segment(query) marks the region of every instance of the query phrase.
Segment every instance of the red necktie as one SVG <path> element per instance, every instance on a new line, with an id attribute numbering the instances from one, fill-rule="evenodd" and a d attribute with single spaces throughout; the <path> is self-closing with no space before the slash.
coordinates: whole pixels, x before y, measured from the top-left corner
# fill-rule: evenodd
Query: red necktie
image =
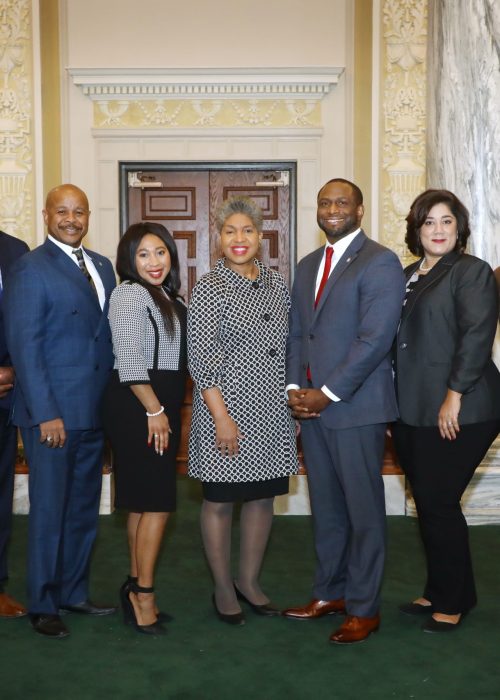
<path id="1" fill-rule="evenodd" d="M 324 269 L 318 290 L 315 299 L 314 308 L 316 308 L 319 302 L 325 286 L 328 280 L 331 268 L 332 257 L 334 251 L 333 247 L 329 246 L 326 249 Z"/>

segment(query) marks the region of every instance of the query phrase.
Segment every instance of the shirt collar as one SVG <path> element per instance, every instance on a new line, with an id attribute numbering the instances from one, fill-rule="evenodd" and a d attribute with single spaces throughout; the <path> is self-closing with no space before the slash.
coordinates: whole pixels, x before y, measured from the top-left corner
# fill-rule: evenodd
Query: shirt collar
<path id="1" fill-rule="evenodd" d="M 345 236 L 338 241 L 331 245 L 328 241 L 325 247 L 325 251 L 327 247 L 333 247 L 334 251 L 335 259 L 338 260 L 345 252 L 356 236 L 362 231 L 360 227 L 353 232 Z"/>
<path id="2" fill-rule="evenodd" d="M 71 246 L 60 241 L 56 239 L 50 234 L 47 235 L 48 239 L 52 242 L 67 254 L 67 255 L 72 256 L 72 251 L 74 250 L 83 249 L 81 244 L 76 247 Z"/>

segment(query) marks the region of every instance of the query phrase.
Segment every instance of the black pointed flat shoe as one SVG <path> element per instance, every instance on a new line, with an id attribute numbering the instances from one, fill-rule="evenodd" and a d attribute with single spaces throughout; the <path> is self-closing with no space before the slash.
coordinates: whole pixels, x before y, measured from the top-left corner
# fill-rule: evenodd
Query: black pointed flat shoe
<path id="1" fill-rule="evenodd" d="M 404 603 L 398 606 L 399 611 L 404 614 L 410 616 L 421 616 L 430 615 L 434 612 L 433 605 L 424 605 L 417 603 L 411 602 L 409 603 Z"/>
<path id="2" fill-rule="evenodd" d="M 281 616 L 281 611 L 273 606 L 269 603 L 261 604 L 254 604 L 239 590 L 235 584 L 234 585 L 235 592 L 238 600 L 242 601 L 249 605 L 253 612 L 258 615 L 263 616 L 269 617 L 274 616 Z"/>
<path id="3" fill-rule="evenodd" d="M 435 620 L 432 616 L 428 621 L 422 625 L 422 629 L 424 632 L 431 633 L 451 632 L 459 627 L 463 618 L 463 614 L 457 623 L 452 623 L 441 621 Z"/>
<path id="4" fill-rule="evenodd" d="M 240 612 L 232 614 L 227 614 L 223 613 L 218 610 L 214 593 L 212 599 L 213 606 L 218 617 L 222 621 L 228 624 L 235 625 L 245 625 L 245 618 L 243 612 Z"/>

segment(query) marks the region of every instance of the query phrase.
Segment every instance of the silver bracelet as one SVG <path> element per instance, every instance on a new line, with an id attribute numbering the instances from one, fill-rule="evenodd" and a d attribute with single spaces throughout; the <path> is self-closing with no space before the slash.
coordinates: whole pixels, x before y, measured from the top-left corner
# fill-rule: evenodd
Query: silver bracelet
<path id="1" fill-rule="evenodd" d="M 150 413 L 146 411 L 146 416 L 149 417 L 154 417 L 158 416 L 164 412 L 165 411 L 163 404 L 157 412 Z"/>

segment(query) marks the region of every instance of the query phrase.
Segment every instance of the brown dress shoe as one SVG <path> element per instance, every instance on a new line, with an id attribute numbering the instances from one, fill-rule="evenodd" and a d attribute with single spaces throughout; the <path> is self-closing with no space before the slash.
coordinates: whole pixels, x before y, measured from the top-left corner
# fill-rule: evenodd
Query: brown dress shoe
<path id="1" fill-rule="evenodd" d="M 372 632 L 376 632 L 379 628 L 380 624 L 380 614 L 373 617 L 360 617 L 348 615 L 341 627 L 330 636 L 330 641 L 337 644 L 352 644 L 364 641 Z"/>
<path id="2" fill-rule="evenodd" d="M 319 618 L 326 615 L 337 614 L 345 614 L 345 603 L 343 599 L 328 601 L 314 599 L 304 607 L 291 608 L 283 611 L 282 615 L 289 618 L 294 619 L 306 620 Z"/>
<path id="3" fill-rule="evenodd" d="M 21 617 L 27 615 L 27 611 L 25 607 L 18 602 L 6 593 L 4 591 L 0 595 L 0 618 L 12 618 Z"/>

